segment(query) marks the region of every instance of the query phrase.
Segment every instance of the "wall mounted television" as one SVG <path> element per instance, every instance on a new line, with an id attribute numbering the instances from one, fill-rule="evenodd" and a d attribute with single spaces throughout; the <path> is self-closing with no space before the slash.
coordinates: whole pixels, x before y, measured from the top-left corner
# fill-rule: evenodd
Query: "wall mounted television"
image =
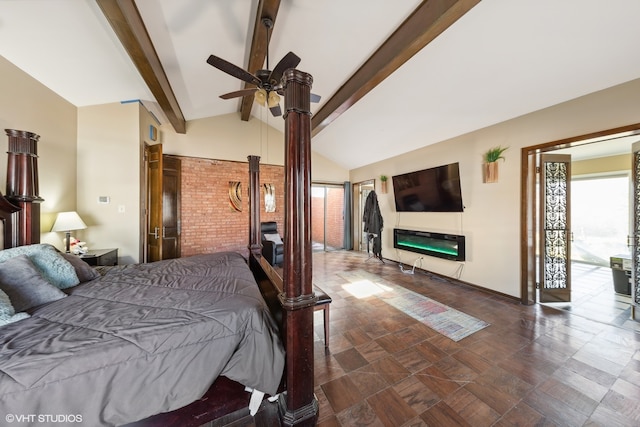
<path id="1" fill-rule="evenodd" d="M 422 170 L 394 176 L 392 178 L 395 203 L 397 212 L 463 212 L 464 207 L 462 201 L 459 168 L 458 162 L 450 164 Z"/>

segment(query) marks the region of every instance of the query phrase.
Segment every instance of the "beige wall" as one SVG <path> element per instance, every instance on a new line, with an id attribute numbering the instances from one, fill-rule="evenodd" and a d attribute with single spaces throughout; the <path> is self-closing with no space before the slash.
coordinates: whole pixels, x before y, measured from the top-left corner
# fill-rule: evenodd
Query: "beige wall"
<path id="1" fill-rule="evenodd" d="M 49 232 L 54 221 L 56 213 L 62 211 L 76 210 L 76 156 L 77 108 L 17 68 L 0 55 L 0 125 L 4 139 L 0 144 L 0 192 L 6 193 L 7 141 L 4 129 L 16 129 L 32 132 L 41 136 L 38 145 L 38 165 L 40 177 L 39 182 L 40 196 L 45 199 L 41 206 L 41 241 L 63 247 L 63 234 Z"/>
<path id="2" fill-rule="evenodd" d="M 571 166 L 571 172 L 572 176 L 599 174 L 608 174 L 618 172 L 631 172 L 632 157 L 630 153 L 629 154 L 625 154 L 600 158 L 591 159 L 576 161 L 572 161 Z"/>
<path id="3" fill-rule="evenodd" d="M 161 127 L 161 141 L 163 145 L 163 153 L 183 156 L 246 162 L 248 155 L 258 155 L 262 164 L 284 165 L 284 134 L 278 130 L 252 117 L 249 121 L 241 121 L 238 112 L 226 115 L 189 121 L 186 134 L 176 134 L 168 123 Z M 312 180 L 317 181 L 343 182 L 349 180 L 349 172 L 317 153 L 312 153 Z"/>
<path id="4" fill-rule="evenodd" d="M 137 103 L 124 104 L 115 103 L 96 106 L 78 108 L 78 212 L 82 216 L 88 227 L 83 233 L 83 239 L 91 249 L 118 248 L 120 263 L 133 263 L 139 261 L 140 245 L 140 188 L 141 140 L 148 129 L 141 120 L 140 110 L 145 110 Z M 110 202 L 106 204 L 98 203 L 99 196 L 109 197 Z"/>
<path id="5" fill-rule="evenodd" d="M 383 233 L 383 257 L 411 264 L 420 256 L 411 252 L 397 251 L 393 248 L 393 227 L 460 234 L 466 235 L 467 261 L 463 264 L 425 256 L 422 262 L 423 268 L 451 277 L 459 276 L 464 281 L 513 296 L 520 296 L 519 270 L 520 208 L 520 148 L 640 122 L 637 100 L 640 96 L 640 79 L 622 85 L 498 124 L 374 164 L 350 171 L 352 183 L 376 178 L 377 191 L 385 225 Z M 386 195 L 380 195 L 378 178 L 382 173 L 389 176 L 454 162 L 460 162 L 462 193 L 466 208 L 464 213 L 395 213 L 392 187 Z M 482 184 L 482 153 L 488 149 L 498 145 L 511 147 L 505 154 L 506 161 L 500 163 L 500 181 L 493 184 Z M 423 135 L 419 133 L 409 137 L 420 139 Z"/>

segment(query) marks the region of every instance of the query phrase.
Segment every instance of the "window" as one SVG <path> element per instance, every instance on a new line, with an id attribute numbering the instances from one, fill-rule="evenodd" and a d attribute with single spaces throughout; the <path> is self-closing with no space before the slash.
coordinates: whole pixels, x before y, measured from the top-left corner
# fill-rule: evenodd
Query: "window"
<path id="1" fill-rule="evenodd" d="M 612 176 L 576 179 L 571 180 L 571 228 L 573 236 L 571 251 L 571 260 L 609 267 L 609 257 L 617 254 L 628 253 L 627 240 L 629 233 L 630 209 L 630 181 L 627 175 Z"/>

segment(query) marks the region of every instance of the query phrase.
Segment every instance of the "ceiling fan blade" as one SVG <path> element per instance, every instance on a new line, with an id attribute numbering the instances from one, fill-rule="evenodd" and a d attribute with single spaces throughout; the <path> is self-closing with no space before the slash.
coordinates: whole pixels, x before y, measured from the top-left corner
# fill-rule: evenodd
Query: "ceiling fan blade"
<path id="1" fill-rule="evenodd" d="M 258 86 L 261 85 L 261 81 L 257 77 L 241 68 L 223 59 L 213 55 L 210 55 L 206 62 L 214 67 L 230 75 L 248 83 L 254 84 Z"/>
<path id="2" fill-rule="evenodd" d="M 321 99 L 321 96 L 313 93 L 311 93 L 310 96 L 310 102 L 315 103 L 319 103 Z"/>
<path id="3" fill-rule="evenodd" d="M 258 88 L 253 88 L 251 89 L 245 89 L 232 92 L 226 94 L 220 95 L 220 98 L 225 99 L 229 99 L 253 95 L 257 89 Z"/>
<path id="4" fill-rule="evenodd" d="M 273 107 L 269 108 L 269 109 L 274 117 L 277 117 L 282 115 L 281 109 L 279 104 L 278 104 Z"/>
<path id="5" fill-rule="evenodd" d="M 278 62 L 271 73 L 269 79 L 273 84 L 274 80 L 277 84 L 281 79 L 283 74 L 287 69 L 294 68 L 300 63 L 301 59 L 297 55 L 292 52 L 289 52 Z"/>

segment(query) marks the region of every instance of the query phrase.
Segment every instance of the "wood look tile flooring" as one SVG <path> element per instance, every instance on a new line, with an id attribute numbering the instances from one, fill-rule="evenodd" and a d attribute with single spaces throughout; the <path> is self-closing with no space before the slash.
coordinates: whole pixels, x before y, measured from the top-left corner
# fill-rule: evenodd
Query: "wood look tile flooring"
<path id="1" fill-rule="evenodd" d="M 571 290 L 571 303 L 550 303 L 549 306 L 569 311 L 576 315 L 599 321 L 618 325 L 640 331 L 640 323 L 630 319 L 631 305 L 632 300 L 630 296 L 615 293 L 611 268 L 603 267 L 577 262 L 573 262 L 571 268 L 572 285 Z"/>
<path id="2" fill-rule="evenodd" d="M 570 312 L 541 305 L 524 306 L 515 301 L 421 272 L 412 275 L 402 274 L 396 263 L 368 260 L 365 253 L 340 251 L 314 253 L 313 266 L 314 283 L 334 298 L 330 310 L 331 339 L 329 350 L 324 349 L 322 313 L 315 313 L 315 391 L 320 404 L 319 426 L 640 426 L 640 334 L 632 324 L 590 320 Z M 342 288 L 346 282 L 338 273 L 362 269 L 487 322 L 490 326 L 456 343 L 374 297 L 357 298 Z"/>

